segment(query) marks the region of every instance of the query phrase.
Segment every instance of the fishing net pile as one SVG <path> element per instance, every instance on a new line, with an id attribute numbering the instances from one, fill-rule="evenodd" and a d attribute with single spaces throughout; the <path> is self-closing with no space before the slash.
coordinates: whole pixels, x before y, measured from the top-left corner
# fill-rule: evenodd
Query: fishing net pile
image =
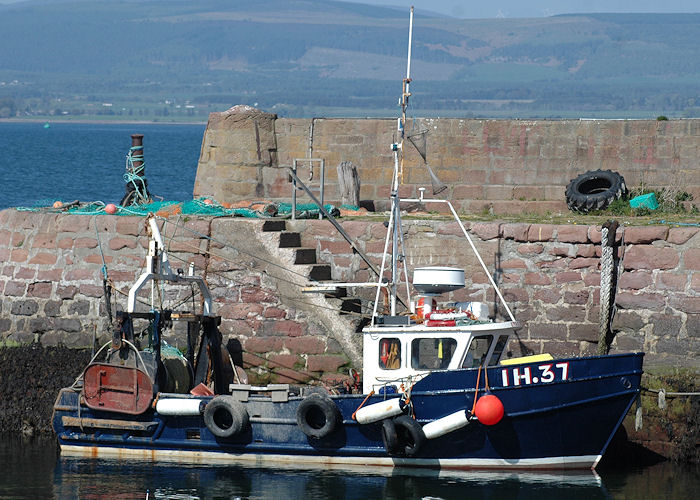
<path id="1" fill-rule="evenodd" d="M 40 203 L 36 206 L 30 207 L 17 207 L 16 210 L 25 211 L 75 214 L 87 215 L 108 214 L 123 216 L 144 216 L 153 213 L 161 217 L 166 217 L 181 215 L 193 215 L 218 217 L 227 216 L 254 218 L 292 218 L 292 203 L 264 201 L 244 201 L 233 203 L 220 203 L 208 198 L 203 197 L 183 202 L 175 201 L 159 201 L 137 205 L 121 206 L 114 206 L 110 209 L 108 205 L 100 201 L 90 202 L 72 202 L 68 203 L 56 202 L 49 206 Z M 295 219 L 318 218 L 320 211 L 318 205 L 311 203 L 302 204 L 296 203 Z M 335 218 L 341 215 L 351 215 L 362 210 L 355 206 L 345 205 L 338 207 L 331 204 L 325 204 L 324 209 Z"/>

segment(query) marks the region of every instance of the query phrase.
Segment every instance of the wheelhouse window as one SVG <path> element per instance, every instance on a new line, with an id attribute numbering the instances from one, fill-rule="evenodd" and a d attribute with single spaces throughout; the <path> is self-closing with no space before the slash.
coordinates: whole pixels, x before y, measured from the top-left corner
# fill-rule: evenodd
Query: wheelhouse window
<path id="1" fill-rule="evenodd" d="M 491 357 L 489 361 L 489 366 L 497 365 L 501 357 L 509 338 L 509 335 L 501 335 L 498 339 L 495 346 Z"/>
<path id="2" fill-rule="evenodd" d="M 379 368 L 386 370 L 395 370 L 401 368 L 401 357 L 400 340 L 397 338 L 382 338 L 379 343 Z"/>
<path id="3" fill-rule="evenodd" d="M 455 339 L 449 338 L 419 338 L 413 340 L 411 344 L 411 364 L 412 368 L 422 370 L 428 369 L 432 370 L 437 369 L 447 369 L 455 351 L 457 343 Z"/>
<path id="4" fill-rule="evenodd" d="M 462 368 L 472 368 L 480 366 L 484 361 L 486 356 L 493 341 L 493 335 L 483 335 L 481 336 L 477 336 L 473 338 L 470 344 L 465 357 L 462 363 Z"/>

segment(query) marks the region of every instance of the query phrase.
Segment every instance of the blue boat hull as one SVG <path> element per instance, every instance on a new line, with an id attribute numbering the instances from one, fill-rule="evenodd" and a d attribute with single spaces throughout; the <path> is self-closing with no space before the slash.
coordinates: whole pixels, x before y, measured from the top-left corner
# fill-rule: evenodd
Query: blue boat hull
<path id="1" fill-rule="evenodd" d="M 244 461 L 434 467 L 446 469 L 505 468 L 532 469 L 594 468 L 639 393 L 643 353 L 567 359 L 518 365 L 489 367 L 487 374 L 481 373 L 479 397 L 483 395 L 487 376 L 490 390 L 503 404 L 506 414 L 499 423 L 490 426 L 474 421 L 461 428 L 425 442 L 413 457 L 390 455 L 385 448 L 380 423 L 360 424 L 351 417 L 365 399 L 365 395 L 336 395 L 330 397 L 340 411 L 343 423 L 324 439 L 309 438 L 299 428 L 296 418 L 297 410 L 303 398 L 291 396 L 286 402 L 274 402 L 268 397 L 251 397 L 244 404 L 251 421 L 244 431 L 229 438 L 218 438 L 211 433 L 200 415 L 159 415 L 153 408 L 138 416 L 89 409 L 79 403 L 80 393 L 70 389 L 61 390 L 55 405 L 53 424 L 63 453 L 88 456 L 112 456 L 193 462 Z M 479 374 L 475 369 L 434 372 L 414 384 L 410 396 L 415 419 L 422 425 L 473 406 Z M 366 406 L 398 395 L 374 396 L 365 401 Z M 212 398 L 200 397 L 205 403 Z"/>

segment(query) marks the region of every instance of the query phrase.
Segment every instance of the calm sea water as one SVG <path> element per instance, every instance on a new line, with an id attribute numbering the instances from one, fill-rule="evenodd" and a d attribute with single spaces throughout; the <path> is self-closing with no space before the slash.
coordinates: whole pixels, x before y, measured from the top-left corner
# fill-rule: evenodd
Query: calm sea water
<path id="1" fill-rule="evenodd" d="M 84 202 L 97 201 L 118 203 L 125 193 L 124 181 L 125 159 L 131 145 L 131 134 L 144 134 L 144 151 L 147 178 L 150 192 L 167 200 L 191 200 L 198 161 L 205 125 L 115 124 L 90 124 L 56 123 L 45 129 L 44 123 L 0 123 L 0 209 L 15 206 L 51 205 L 55 200 L 68 201 L 79 200 Z"/>
<path id="2" fill-rule="evenodd" d="M 321 469 L 262 468 L 247 466 L 195 466 L 143 463 L 129 461 L 70 459 L 57 454 L 55 440 L 47 438 L 23 439 L 13 435 L 0 435 L 0 499 L 56 498 L 65 499 L 145 499 L 148 492 L 149 498 L 188 499 L 298 499 L 331 500 L 391 499 L 399 500 L 436 499 L 502 500 L 519 499 L 543 500 L 548 499 L 585 500 L 608 499 L 694 499 L 700 489 L 700 473 L 696 470 L 666 462 L 642 468 L 630 468 L 572 473 L 550 472 L 533 473 L 489 472 L 438 473 L 426 471 L 379 470 L 358 468 L 329 470 Z"/>

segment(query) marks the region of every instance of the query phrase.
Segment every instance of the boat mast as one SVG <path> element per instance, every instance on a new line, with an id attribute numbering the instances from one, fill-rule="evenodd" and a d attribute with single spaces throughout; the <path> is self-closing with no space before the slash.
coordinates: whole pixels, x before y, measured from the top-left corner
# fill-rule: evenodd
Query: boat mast
<path id="1" fill-rule="evenodd" d="M 399 232 L 401 227 L 400 220 L 400 211 L 399 186 L 403 179 L 403 165 L 404 157 L 403 153 L 405 133 L 406 112 L 410 95 L 410 74 L 414 7 L 411 5 L 409 21 L 408 51 L 406 76 L 403 80 L 401 103 L 401 117 L 398 122 L 399 142 L 391 145 L 394 152 L 394 172 L 392 184 L 391 198 L 392 216 L 393 224 L 391 228 L 392 232 L 392 260 L 391 283 L 391 316 L 396 315 L 397 289 L 399 279 L 398 266 L 399 260 L 404 260 L 399 255 Z"/>

